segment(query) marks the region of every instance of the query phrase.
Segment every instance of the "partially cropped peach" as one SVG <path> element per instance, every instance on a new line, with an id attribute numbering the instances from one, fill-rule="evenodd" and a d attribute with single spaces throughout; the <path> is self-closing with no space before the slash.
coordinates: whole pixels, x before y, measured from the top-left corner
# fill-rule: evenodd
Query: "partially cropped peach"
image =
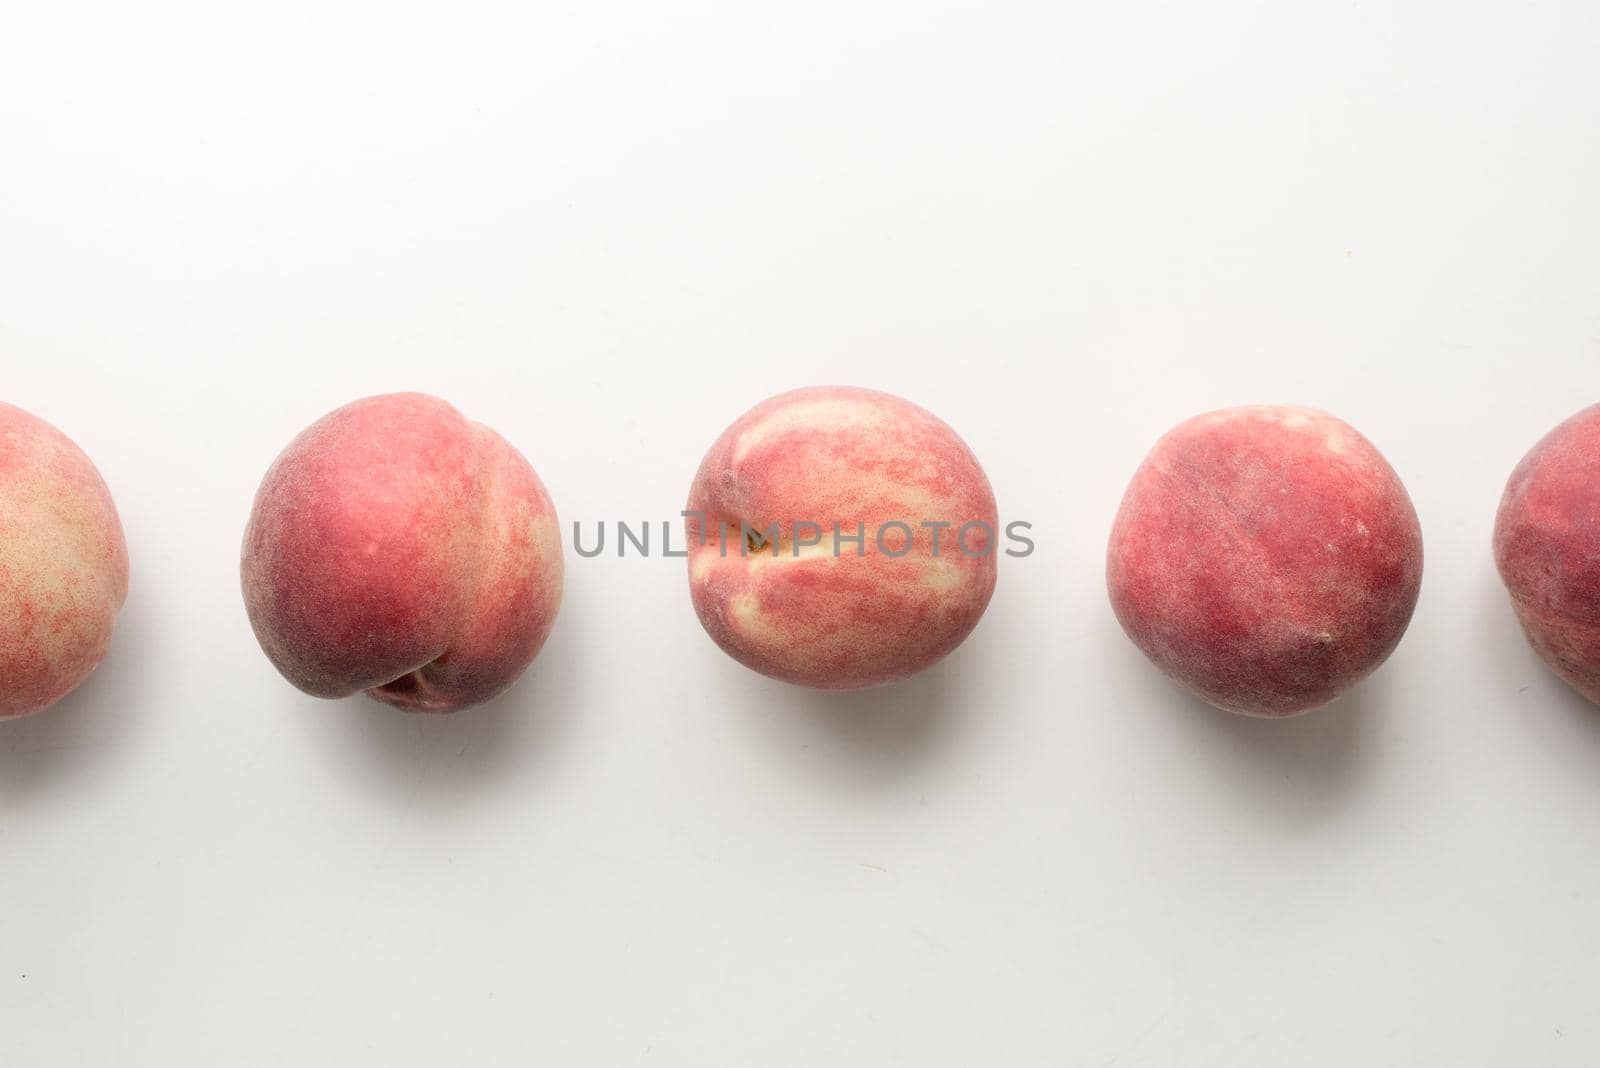
<path id="1" fill-rule="evenodd" d="M 29 715 L 50 706 L 79 686 L 105 656 L 128 588 L 128 560 L 122 528 L 107 487 L 92 463 L 70 439 L 43 421 L 18 408 L 0 402 L 0 719 Z"/>
<path id="2" fill-rule="evenodd" d="M 1522 626 L 1535 651 L 1571 686 L 1591 701 L 1600 702 L 1600 408 L 1599 404 L 1575 415 L 1538 442 L 1513 472 L 1502 498 L 1494 534 L 1496 562 Z"/>
<path id="3" fill-rule="evenodd" d="M 1266 406 L 1228 409 L 1185 421 L 1162 437 L 1132 479 L 1115 522 L 1108 550 L 1107 583 L 1115 614 L 1130 638 L 1157 666 L 1203 699 L 1224 710 L 1258 716 L 1290 716 L 1329 702 L 1373 672 L 1391 654 L 1409 624 L 1420 590 L 1424 549 L 1416 513 L 1400 480 L 1379 452 L 1350 426 L 1326 413 L 1303 408 Z"/>
<path id="4" fill-rule="evenodd" d="M 686 508 L 691 598 L 701 623 L 722 649 L 745 666 L 777 679 L 818 688 L 858 688 L 905 678 L 936 663 L 965 640 L 985 610 L 996 582 L 996 503 L 988 481 L 975 456 L 951 428 L 926 411 L 893 395 L 850 387 L 816 387 L 785 393 L 761 403 L 734 422 L 711 447 L 694 478 Z"/>
<path id="5" fill-rule="evenodd" d="M 509 686 L 535 657 L 554 623 L 561 595 L 563 564 L 556 512 L 539 478 L 521 455 L 493 430 L 468 420 L 446 402 L 423 394 L 393 394 L 362 399 L 328 414 L 294 439 L 266 473 L 245 531 L 241 565 L 244 600 L 255 632 L 270 660 L 291 683 L 315 696 L 334 698 L 362 692 L 405 709 L 447 713 L 487 700 Z"/>

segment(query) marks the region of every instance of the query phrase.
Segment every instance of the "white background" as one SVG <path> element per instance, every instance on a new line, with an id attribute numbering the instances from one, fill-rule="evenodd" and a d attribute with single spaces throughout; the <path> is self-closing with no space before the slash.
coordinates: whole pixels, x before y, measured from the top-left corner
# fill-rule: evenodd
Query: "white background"
<path id="1" fill-rule="evenodd" d="M 0 395 L 52 421 L 84 446 L 114 489 L 133 556 L 132 592 L 108 661 L 79 692 L 42 717 L 0 726 L 0 1062 L 9 1065 L 1109 1065 L 1596 1064 L 1600 1049 L 1600 713 L 1571 694 L 1526 651 L 1492 568 L 1489 533 L 1504 477 L 1537 436 L 1600 394 L 1600 16 L 1594 3 L 712 4 L 8 3 L 0 10 Z M 682 561 L 576 557 L 569 523 L 675 517 L 704 448 L 745 408 L 779 389 L 825 381 L 880 386 L 928 407 L 959 429 L 988 469 L 1005 518 L 1034 522 L 1038 553 L 1003 563 L 994 604 L 970 641 L 937 669 L 895 688 L 853 696 L 814 694 L 758 678 L 719 653 L 692 616 Z M 412 718 L 363 699 L 321 703 L 280 680 L 252 639 L 237 589 L 238 543 L 258 478 L 293 433 L 347 399 L 402 388 L 433 391 L 506 434 L 537 466 L 569 528 L 567 592 L 553 637 L 522 683 L 491 705 L 451 718 Z M 1122 638 L 1102 592 L 1103 543 L 1126 479 L 1162 430 L 1201 409 L 1263 400 L 1315 404 L 1345 417 L 1384 450 L 1415 496 L 1429 553 L 1420 609 L 1395 658 L 1351 698 L 1296 722 L 1229 719 L 1179 694 Z"/>

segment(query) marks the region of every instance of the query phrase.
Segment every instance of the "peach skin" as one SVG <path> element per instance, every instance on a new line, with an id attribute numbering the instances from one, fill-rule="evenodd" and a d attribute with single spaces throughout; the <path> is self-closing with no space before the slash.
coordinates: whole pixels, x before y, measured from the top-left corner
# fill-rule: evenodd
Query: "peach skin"
<path id="1" fill-rule="evenodd" d="M 77 688 L 105 656 L 128 588 L 128 558 L 122 529 L 109 491 L 92 463 L 70 439 L 42 420 L 16 407 L 0 403 L 0 607 L 0 719 L 29 715 L 43 710 Z"/>
<path id="2" fill-rule="evenodd" d="M 1494 535 L 1494 551 L 1497 565 L 1525 634 L 1535 651 L 1561 678 L 1590 701 L 1600 703 L 1600 408 L 1600 404 L 1582 411 L 1553 430 L 1532 448 L 1511 475 L 1499 508 Z"/>
<path id="3" fill-rule="evenodd" d="M 693 480 L 687 505 L 688 567 L 692 604 L 707 633 L 731 657 L 759 673 L 804 686 L 831 689 L 860 688 L 905 678 L 930 666 L 954 650 L 974 628 L 988 604 L 996 582 L 996 503 L 987 478 L 974 455 L 951 428 L 926 411 L 893 395 L 852 387 L 814 387 L 774 396 L 738 418 L 712 445 Z"/>
<path id="4" fill-rule="evenodd" d="M 1411 501 L 1399 479 L 1380 453 L 1351 427 L 1327 413 L 1297 407 L 1263 406 L 1223 410 L 1185 421 L 1161 438 L 1132 479 L 1116 518 L 1108 546 L 1107 581 L 1113 611 L 1129 637 L 1158 667 L 1204 700 L 1226 711 L 1268 717 L 1293 715 L 1325 704 L 1370 674 L 1390 655 L 1406 630 L 1419 595 L 1423 558 L 1421 531 Z"/>
<path id="5" fill-rule="evenodd" d="M 488 700 L 514 682 L 542 647 L 558 612 L 564 561 L 555 509 L 539 478 L 523 457 L 499 435 L 431 395 L 403 393 L 358 400 L 327 415 L 295 438 L 266 473 L 245 532 L 241 566 L 244 599 L 252 626 L 268 658 L 289 681 L 309 694 L 333 699 L 361 692 L 403 709 L 446 713 Z"/>

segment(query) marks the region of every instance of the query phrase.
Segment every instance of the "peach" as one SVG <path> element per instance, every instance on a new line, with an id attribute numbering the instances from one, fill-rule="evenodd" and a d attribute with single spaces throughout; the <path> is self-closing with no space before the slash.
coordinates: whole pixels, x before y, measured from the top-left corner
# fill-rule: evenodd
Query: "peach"
<path id="1" fill-rule="evenodd" d="M 1113 611 L 1129 637 L 1162 670 L 1207 702 L 1230 712 L 1271 717 L 1299 714 L 1328 702 L 1373 672 L 1390 655 L 1406 630 L 1418 598 L 1423 560 L 1421 533 L 1414 508 L 1398 477 L 1379 452 L 1349 425 L 1323 412 L 1294 407 L 1262 406 L 1224 410 L 1185 421 L 1162 437 L 1131 480 L 1113 528 L 1108 551 L 1107 580 Z"/>
<path id="2" fill-rule="evenodd" d="M 1600 703 L 1600 408 L 1600 404 L 1578 413 L 1540 440 L 1513 471 L 1499 507 L 1493 542 L 1497 565 L 1525 634 L 1536 652 L 1559 676 L 1590 701 Z"/>
<path id="3" fill-rule="evenodd" d="M 244 536 L 241 568 L 243 593 L 250 621 L 268 658 L 289 681 L 307 693 L 332 699 L 360 692 L 409 711 L 450 712 L 487 700 L 509 686 L 531 662 L 550 632 L 561 597 L 563 560 L 556 512 L 538 476 L 522 456 L 495 431 L 468 420 L 446 402 L 423 394 L 394 394 L 358 400 L 327 415 L 296 437 L 271 466 L 258 492 Z"/>
<path id="4" fill-rule="evenodd" d="M 732 658 L 764 675 L 805 686 L 833 689 L 857 688 L 898 680 L 927 668 L 955 649 L 974 628 L 990 600 L 996 580 L 996 503 L 988 481 L 973 453 L 950 427 L 923 409 L 892 395 L 851 387 L 816 387 L 787 392 L 759 404 L 735 421 L 711 447 L 694 478 L 687 505 L 688 565 L 692 603 L 706 631 Z"/>
<path id="5" fill-rule="evenodd" d="M 87 456 L 60 431 L 22 410 L 0 402 L 0 606 L 0 719 L 37 713 L 76 689 L 105 657 L 128 586 L 128 559 L 122 528 L 107 486 Z"/>

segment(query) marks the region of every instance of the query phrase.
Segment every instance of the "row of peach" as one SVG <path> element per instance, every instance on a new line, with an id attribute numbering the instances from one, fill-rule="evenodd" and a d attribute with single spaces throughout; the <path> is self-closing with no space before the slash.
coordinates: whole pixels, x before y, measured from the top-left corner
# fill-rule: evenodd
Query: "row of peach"
<path id="1" fill-rule="evenodd" d="M 332 698 L 361 692 L 408 710 L 448 712 L 484 701 L 511 685 L 538 653 L 555 621 L 562 593 L 563 550 L 555 509 L 534 468 L 501 436 L 426 394 L 392 394 L 359 400 L 325 416 L 295 438 L 266 472 L 245 532 L 241 568 L 245 608 L 264 651 L 285 678 L 307 693 Z M 923 670 L 957 648 L 981 619 L 996 585 L 996 502 L 982 467 L 958 434 L 930 413 L 889 393 L 820 386 L 771 397 L 736 420 L 710 448 L 693 480 L 685 513 L 691 601 L 708 634 L 735 660 L 774 679 L 842 690 L 891 682 Z M 1404 486 L 1380 453 L 1349 425 L 1323 412 L 1297 407 L 1246 407 L 1199 415 L 1165 434 L 1133 477 L 1113 527 L 1106 564 L 1110 601 L 1128 636 L 1163 670 L 1204 699 L 1229 711 L 1270 717 L 1296 714 L 1326 703 L 1374 671 L 1400 642 L 1419 596 L 1423 555 L 1420 525 Z M 61 432 L 18 408 L 0 406 L 0 719 L 39 712 L 76 688 L 104 656 L 129 583 L 126 544 L 108 489 L 87 457 Z M 1600 702 L 1600 405 L 1576 415 L 1535 446 L 1510 478 L 1495 530 L 1495 556 L 1525 631 L 1544 659 L 1585 696 Z M 809 532 L 828 527 L 895 529 L 895 545 L 861 538 L 847 554 Z M 963 552 L 941 551 L 940 532 L 961 529 Z"/>

